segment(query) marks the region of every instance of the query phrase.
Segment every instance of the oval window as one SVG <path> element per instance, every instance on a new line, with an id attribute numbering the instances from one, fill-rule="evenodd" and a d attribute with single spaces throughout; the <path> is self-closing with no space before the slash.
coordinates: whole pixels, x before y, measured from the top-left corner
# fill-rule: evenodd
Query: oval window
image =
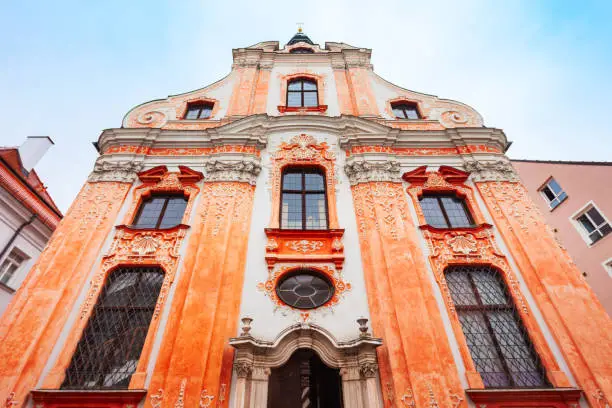
<path id="1" fill-rule="evenodd" d="M 280 281 L 276 288 L 277 294 L 282 301 L 288 305 L 300 309 L 311 309 L 322 306 L 330 300 L 334 292 L 334 288 L 331 282 L 321 274 L 311 270 L 306 269 L 302 269 L 289 274 Z"/>

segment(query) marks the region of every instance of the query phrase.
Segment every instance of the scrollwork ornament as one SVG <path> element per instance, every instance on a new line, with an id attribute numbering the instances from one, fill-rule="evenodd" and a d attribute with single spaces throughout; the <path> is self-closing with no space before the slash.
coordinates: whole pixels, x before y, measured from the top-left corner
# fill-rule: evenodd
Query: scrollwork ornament
<path id="1" fill-rule="evenodd" d="M 234 371 L 235 371 L 238 378 L 245 378 L 249 376 L 252 372 L 253 368 L 252 364 L 249 363 L 245 361 L 238 361 L 234 363 Z"/>
<path id="2" fill-rule="evenodd" d="M 356 160 L 352 160 L 347 162 L 344 168 L 351 185 L 355 185 L 360 183 L 373 182 L 401 182 L 400 175 L 400 162 L 393 160 L 376 161 Z"/>
<path id="3" fill-rule="evenodd" d="M 7 408 L 11 408 L 16 406 L 20 404 L 19 403 L 16 399 L 15 401 L 15 392 L 12 392 L 8 394 L 8 395 L 5 402 L 5 407 Z"/>
<path id="4" fill-rule="evenodd" d="M 213 399 L 214 401 L 214 396 L 210 395 L 208 395 L 207 390 L 205 387 L 200 394 L 199 407 L 202 408 L 208 408 L 211 406 Z"/>
<path id="5" fill-rule="evenodd" d="M 369 378 L 377 377 L 376 376 L 378 372 L 378 366 L 376 363 L 372 362 L 364 362 L 360 364 L 360 371 L 364 377 Z"/>
<path id="6" fill-rule="evenodd" d="M 289 241 L 287 245 L 288 247 L 297 252 L 300 252 L 305 254 L 311 252 L 315 252 L 323 247 L 323 243 L 320 241 L 299 240 L 295 241 Z"/>
<path id="7" fill-rule="evenodd" d="M 470 174 L 471 179 L 476 182 L 493 181 L 503 181 L 516 182 L 520 180 L 512 165 L 507 159 L 497 159 L 495 160 L 469 160 L 464 163 L 464 167 Z"/>
<path id="8" fill-rule="evenodd" d="M 223 160 L 213 160 L 205 162 L 204 164 L 206 171 L 205 180 L 209 182 L 222 181 L 226 181 L 245 182 L 255 186 L 257 177 L 261 171 L 261 165 L 258 160 L 253 159 L 251 160 L 241 160 L 237 161 Z"/>
<path id="9" fill-rule="evenodd" d="M 157 393 L 158 394 L 153 394 L 150 396 L 151 404 L 153 408 L 161 408 L 164 396 L 164 390 L 160 388 Z"/>

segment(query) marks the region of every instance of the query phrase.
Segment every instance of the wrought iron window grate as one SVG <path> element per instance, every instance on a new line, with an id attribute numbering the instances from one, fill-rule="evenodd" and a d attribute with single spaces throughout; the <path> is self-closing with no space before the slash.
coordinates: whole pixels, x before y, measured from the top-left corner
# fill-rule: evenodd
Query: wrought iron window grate
<path id="1" fill-rule="evenodd" d="M 444 273 L 473 360 L 486 388 L 541 388 L 550 386 L 539 358 L 522 323 L 502 277 L 495 268 L 487 266 L 450 266 Z"/>
<path id="2" fill-rule="evenodd" d="M 110 274 L 103 288 L 68 368 L 61 389 L 126 389 L 136 368 L 152 317 L 164 277 L 163 271 L 158 267 L 131 267 L 118 269 Z"/>

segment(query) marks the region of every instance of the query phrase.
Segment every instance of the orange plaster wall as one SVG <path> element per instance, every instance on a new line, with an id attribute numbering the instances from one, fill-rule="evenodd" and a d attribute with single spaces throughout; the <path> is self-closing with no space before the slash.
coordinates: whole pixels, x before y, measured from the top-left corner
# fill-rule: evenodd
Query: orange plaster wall
<path id="1" fill-rule="evenodd" d="M 214 396 L 215 406 L 225 407 L 228 402 L 233 359 L 233 353 L 227 341 L 236 334 L 254 194 L 254 187 L 246 183 L 230 182 L 204 183 L 201 200 L 197 208 L 183 266 L 183 271 L 177 285 L 168 322 L 152 379 L 145 407 L 153 407 L 153 395 L 157 395 L 158 390 L 163 390 L 163 406 L 174 406 L 180 397 L 186 407 L 198 406 L 201 396 Z"/>
<path id="2" fill-rule="evenodd" d="M 334 70 L 334 77 L 336 85 L 338 100 L 339 109 L 341 114 L 351 115 L 355 115 L 357 110 L 355 104 L 354 96 L 352 93 L 348 83 L 346 72 L 345 70 Z"/>
<path id="3" fill-rule="evenodd" d="M 130 183 L 103 182 L 85 184 L 69 211 L 59 225 L 44 251 L 9 306 L 0 323 L 0 362 L 0 401 L 5 401 L 11 392 L 15 392 L 14 400 L 23 402 L 36 384 L 49 356 L 82 288 L 99 252 L 115 221 L 129 188 Z"/>
<path id="4" fill-rule="evenodd" d="M 374 336 L 383 337 L 383 346 L 378 349 L 381 382 L 385 407 L 416 406 L 431 406 L 433 399 L 439 406 L 466 407 L 465 397 L 446 337 L 440 313 L 433 294 L 433 288 L 428 278 L 424 257 L 418 242 L 418 233 L 411 218 L 406 197 L 401 184 L 385 182 L 370 182 L 352 186 L 368 300 Z"/>
<path id="5" fill-rule="evenodd" d="M 476 184 L 503 238 L 518 266 L 538 305 L 552 333 L 556 339 L 573 374 L 589 402 L 594 407 L 603 407 L 606 401 L 612 401 L 612 322 L 590 288 L 586 283 L 566 252 L 559 247 L 536 206 L 530 199 L 526 190 L 522 184 L 506 182 L 482 182 Z"/>
<path id="6" fill-rule="evenodd" d="M 251 105 L 252 93 L 253 95 L 258 70 L 254 67 L 249 67 L 247 68 L 238 68 L 239 78 L 236 82 L 232 94 L 227 111 L 226 116 L 245 115 L 249 114 L 249 108 Z"/>
<path id="7" fill-rule="evenodd" d="M 267 109 L 267 101 L 269 85 L 271 71 L 267 69 L 260 69 L 259 72 L 257 83 L 255 88 L 255 92 L 251 108 L 250 109 L 250 114 L 261 114 L 266 113 Z"/>
<path id="8" fill-rule="evenodd" d="M 348 73 L 350 84 L 355 100 L 358 115 L 369 115 L 378 116 L 379 112 L 374 94 L 370 82 L 369 71 L 364 68 L 349 68 Z"/>

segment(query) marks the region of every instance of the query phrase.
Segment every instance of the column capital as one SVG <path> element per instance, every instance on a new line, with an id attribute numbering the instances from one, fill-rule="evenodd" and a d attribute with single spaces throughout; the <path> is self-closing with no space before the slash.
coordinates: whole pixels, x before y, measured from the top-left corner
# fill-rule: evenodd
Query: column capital
<path id="1" fill-rule="evenodd" d="M 520 180 L 512 165 L 509 160 L 500 158 L 501 159 L 485 160 L 479 160 L 471 159 L 464 162 L 464 167 L 470 174 L 471 179 L 476 182 L 493 181 L 508 181 L 515 182 Z"/>
<path id="2" fill-rule="evenodd" d="M 97 159 L 93 169 L 88 178 L 88 182 L 126 182 L 131 183 L 135 181 L 138 173 L 143 170 L 143 162 L 134 160 L 114 160 L 104 156 L 102 156 Z"/>
<path id="3" fill-rule="evenodd" d="M 400 173 L 400 164 L 398 161 L 389 159 L 383 160 L 377 160 L 349 159 L 345 165 L 344 169 L 349 179 L 351 185 L 368 182 L 401 182 Z"/>
<path id="4" fill-rule="evenodd" d="M 228 181 L 245 182 L 255 186 L 257 177 L 261 171 L 261 165 L 259 160 L 251 159 L 242 159 L 240 160 L 213 160 L 205 162 L 204 165 L 206 171 L 204 178 L 205 182 Z"/>

